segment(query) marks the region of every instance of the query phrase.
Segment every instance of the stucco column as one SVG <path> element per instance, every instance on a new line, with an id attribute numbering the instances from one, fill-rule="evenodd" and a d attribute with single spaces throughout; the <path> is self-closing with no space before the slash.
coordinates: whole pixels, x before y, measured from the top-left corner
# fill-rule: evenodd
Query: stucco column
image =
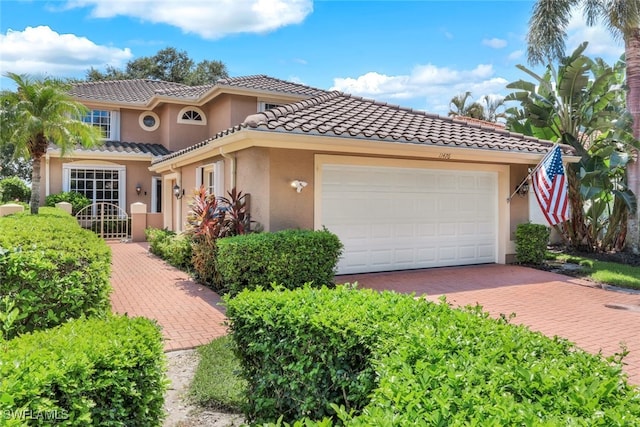
<path id="1" fill-rule="evenodd" d="M 147 205 L 141 202 L 137 202 L 130 205 L 131 219 L 131 238 L 132 242 L 143 242 L 146 238 L 144 233 L 147 226 Z"/>

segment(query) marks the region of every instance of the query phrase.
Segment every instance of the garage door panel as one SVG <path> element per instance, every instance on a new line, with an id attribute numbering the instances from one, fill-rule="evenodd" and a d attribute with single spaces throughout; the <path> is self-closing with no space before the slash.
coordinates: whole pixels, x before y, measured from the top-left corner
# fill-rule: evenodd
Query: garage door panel
<path id="1" fill-rule="evenodd" d="M 447 170 L 409 169 L 369 166 L 325 165 L 322 170 L 322 204 L 321 223 L 339 236 L 345 247 L 338 269 L 340 273 L 349 273 L 470 264 L 484 262 L 495 262 L 497 242 L 497 174 L 493 172 L 476 172 Z"/>

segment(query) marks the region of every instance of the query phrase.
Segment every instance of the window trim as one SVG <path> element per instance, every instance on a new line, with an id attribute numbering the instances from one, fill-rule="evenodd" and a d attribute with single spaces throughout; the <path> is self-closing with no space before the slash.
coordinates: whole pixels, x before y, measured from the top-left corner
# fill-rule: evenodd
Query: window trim
<path id="1" fill-rule="evenodd" d="M 267 107 L 266 109 L 267 104 L 273 105 L 279 107 L 287 104 L 280 101 L 271 100 L 267 99 L 260 99 L 259 101 L 258 99 L 258 104 L 257 108 L 258 112 L 262 112 L 267 111 Z M 276 108 L 274 107 L 269 107 L 272 108 Z"/>
<path id="2" fill-rule="evenodd" d="M 159 115 L 152 111 L 145 111 L 139 115 L 139 124 L 142 129 L 146 131 L 155 131 L 160 125 L 160 120 Z M 155 123 L 154 125 L 150 127 L 145 125 L 144 120 L 145 116 L 150 116 L 154 118 L 155 119 Z"/>
<path id="3" fill-rule="evenodd" d="M 94 112 L 107 112 L 109 119 L 109 135 L 103 139 L 107 141 L 118 141 L 120 137 L 120 128 L 119 111 L 113 110 L 106 110 L 98 108 L 90 108 L 88 113 L 85 117 L 91 118 L 91 121 L 85 121 L 84 117 L 82 121 L 90 125 L 99 127 L 99 124 L 93 122 Z"/>
<path id="4" fill-rule="evenodd" d="M 118 192 L 118 206 L 124 210 L 128 211 L 126 204 L 127 197 L 126 192 L 126 166 L 115 164 L 105 164 L 87 163 L 84 162 L 80 163 L 63 163 L 62 186 L 62 190 L 66 192 L 70 191 L 71 179 L 71 170 L 85 169 L 118 171 L 118 183 L 119 187 Z M 94 204 L 96 200 L 91 200 L 92 204 Z"/>
<path id="5" fill-rule="evenodd" d="M 189 106 L 181 109 L 177 116 L 177 123 L 193 125 L 207 125 L 207 118 L 204 112 L 200 108 L 196 107 Z M 183 115 L 189 111 L 193 111 L 197 112 L 200 116 L 202 120 L 192 120 L 182 119 Z"/>
<path id="6" fill-rule="evenodd" d="M 224 160 L 220 160 L 196 168 L 196 189 L 200 188 L 203 184 L 210 195 L 212 190 L 216 197 L 222 197 L 226 196 L 224 189 Z M 205 174 L 213 173 L 213 182 L 207 182 Z"/>

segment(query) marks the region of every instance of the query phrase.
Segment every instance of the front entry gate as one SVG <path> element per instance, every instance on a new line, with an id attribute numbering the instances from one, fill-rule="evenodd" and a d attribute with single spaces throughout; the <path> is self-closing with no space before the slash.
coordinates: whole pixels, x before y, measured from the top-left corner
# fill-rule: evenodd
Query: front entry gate
<path id="1" fill-rule="evenodd" d="M 81 227 L 91 230 L 104 239 L 110 239 L 129 240 L 131 237 L 131 221 L 125 210 L 114 204 L 104 202 L 100 202 L 88 206 L 80 210 L 75 216 Z"/>

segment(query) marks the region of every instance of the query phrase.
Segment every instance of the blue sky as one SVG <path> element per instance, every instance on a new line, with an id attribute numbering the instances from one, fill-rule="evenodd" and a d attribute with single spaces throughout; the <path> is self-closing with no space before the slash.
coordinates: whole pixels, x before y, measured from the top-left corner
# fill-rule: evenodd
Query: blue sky
<path id="1" fill-rule="evenodd" d="M 337 89 L 348 93 L 443 115 L 447 114 L 451 97 L 470 90 L 475 101 L 486 95 L 505 95 L 507 83 L 527 76 L 516 68 L 516 64 L 526 64 L 525 43 L 528 21 L 534 1 L 525 0 L 477 1 L 337 1 L 281 0 L 62 0 L 55 1 L 2 0 L 0 4 L 0 71 L 82 78 L 90 67 L 102 69 L 108 64 L 121 69 L 129 60 L 153 54 L 168 46 L 186 51 L 196 62 L 204 59 L 224 61 L 231 76 L 264 74 L 325 89 Z M 623 43 L 612 40 L 604 27 L 587 27 L 577 12 L 569 27 L 567 48 L 572 49 L 583 41 L 590 41 L 588 55 L 602 57 L 612 64 L 623 51 Z M 13 89 L 7 78 L 0 78 L 0 88 Z"/>

